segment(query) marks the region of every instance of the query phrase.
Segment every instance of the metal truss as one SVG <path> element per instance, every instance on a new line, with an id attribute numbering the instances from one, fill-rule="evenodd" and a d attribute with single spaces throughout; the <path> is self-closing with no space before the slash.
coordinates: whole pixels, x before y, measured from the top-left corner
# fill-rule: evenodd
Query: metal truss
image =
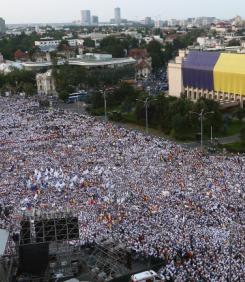
<path id="1" fill-rule="evenodd" d="M 50 213 L 52 214 L 47 214 L 35 216 L 24 217 L 21 223 L 20 239 L 19 246 L 24 245 L 36 243 L 57 242 L 79 240 L 79 230 L 78 217 L 71 213 Z"/>
<path id="2" fill-rule="evenodd" d="M 126 266 L 126 262 L 125 249 L 122 245 L 110 242 L 100 245 L 96 244 L 94 250 L 90 256 L 87 263 L 90 273 L 93 278 L 93 281 L 98 282 L 96 281 L 101 281 L 101 274 L 103 274 L 108 278 L 103 278 L 105 279 L 119 277 L 129 273 L 129 269 Z"/>

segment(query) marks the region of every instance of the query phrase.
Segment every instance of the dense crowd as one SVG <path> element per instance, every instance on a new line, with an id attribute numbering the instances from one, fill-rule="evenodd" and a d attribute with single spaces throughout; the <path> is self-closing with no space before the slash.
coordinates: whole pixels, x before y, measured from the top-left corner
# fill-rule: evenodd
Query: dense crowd
<path id="1" fill-rule="evenodd" d="M 135 253 L 162 258 L 167 266 L 161 269 L 163 281 L 226 281 L 231 274 L 231 281 L 245 281 L 245 156 L 233 156 L 203 155 L 197 150 L 188 150 L 172 142 L 119 127 L 109 123 L 104 123 L 91 117 L 58 110 L 41 110 L 35 101 L 0 97 L 0 178 L 1 208 L 9 207 L 10 215 L 1 213 L 0 227 L 19 231 L 21 216 L 24 211 L 40 210 L 45 212 L 72 209 L 79 211 L 80 239 L 81 244 L 96 242 L 106 239 L 113 238 L 124 243 Z"/>
<path id="2" fill-rule="evenodd" d="M 145 79 L 141 82 L 142 86 L 143 86 L 144 90 L 152 94 L 153 95 L 166 92 L 168 89 L 168 84 L 167 73 L 165 68 L 161 69 L 157 70 L 159 71 L 153 72 Z"/>

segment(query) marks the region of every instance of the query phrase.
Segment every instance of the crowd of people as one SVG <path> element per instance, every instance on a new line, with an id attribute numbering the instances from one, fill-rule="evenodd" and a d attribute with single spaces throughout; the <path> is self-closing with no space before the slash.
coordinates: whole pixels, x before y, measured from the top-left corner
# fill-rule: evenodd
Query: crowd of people
<path id="1" fill-rule="evenodd" d="M 166 68 L 162 68 L 155 72 L 153 72 L 145 79 L 141 82 L 144 89 L 146 91 L 153 95 L 166 92 L 168 89 L 168 82 Z"/>
<path id="2" fill-rule="evenodd" d="M 31 99 L 23 99 L 0 97 L 0 179 L 1 207 L 8 207 L 11 212 L 0 217 L 0 226 L 18 233 L 23 212 L 37 210 L 45 212 L 54 211 L 76 210 L 79 214 L 80 244 L 86 244 L 112 238 L 123 243 L 135 253 L 160 258 L 167 263 L 161 270 L 162 281 L 245 281 L 245 157 L 237 155 L 204 155 L 198 150 L 186 149 L 171 141 L 146 135 L 140 132 L 128 130 L 108 122 L 99 121 L 92 117 L 55 109 L 46 110 L 40 109 L 37 102 Z"/>

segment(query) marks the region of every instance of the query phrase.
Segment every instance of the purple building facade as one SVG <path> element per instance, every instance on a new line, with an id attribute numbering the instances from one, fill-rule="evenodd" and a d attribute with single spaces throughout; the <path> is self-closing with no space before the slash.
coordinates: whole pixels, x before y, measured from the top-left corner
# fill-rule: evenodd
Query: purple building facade
<path id="1" fill-rule="evenodd" d="M 214 90 L 214 76 L 213 74 L 214 68 L 220 56 L 220 52 L 210 52 L 190 51 L 186 59 L 184 60 L 182 68 L 183 78 L 183 83 L 184 87 L 191 87 L 210 91 Z"/>

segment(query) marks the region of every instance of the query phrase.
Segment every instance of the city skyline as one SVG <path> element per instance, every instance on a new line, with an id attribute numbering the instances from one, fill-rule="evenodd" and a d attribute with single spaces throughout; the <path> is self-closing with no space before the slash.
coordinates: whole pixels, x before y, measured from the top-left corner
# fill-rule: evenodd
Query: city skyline
<path id="1" fill-rule="evenodd" d="M 208 0 L 201 2 L 197 5 L 195 0 L 172 0 L 170 4 L 167 0 L 153 0 L 142 5 L 142 1 L 136 0 L 134 2 L 127 0 L 107 0 L 103 1 L 97 0 L 73 0 L 71 6 L 71 1 L 65 0 L 54 0 L 50 1 L 46 0 L 35 0 L 35 5 L 33 5 L 34 0 L 22 0 L 22 9 L 23 13 L 20 13 L 19 2 L 16 0 L 2 0 L 1 11 L 1 16 L 5 19 L 7 24 L 37 23 L 66 22 L 71 22 L 80 19 L 80 10 L 91 10 L 91 14 L 97 14 L 102 22 L 108 21 L 112 18 L 114 18 L 114 10 L 117 6 L 121 8 L 121 14 L 122 18 L 139 21 L 148 16 L 152 17 L 154 20 L 161 19 L 163 20 L 172 18 L 181 19 L 190 17 L 209 16 L 213 16 L 221 19 L 232 18 L 239 14 L 244 18 L 244 14 L 239 13 L 245 8 L 245 2 L 241 0 L 235 0 L 230 3 L 222 3 L 221 0 L 214 1 L 212 0 Z M 220 9 L 221 2 L 224 8 Z"/>

